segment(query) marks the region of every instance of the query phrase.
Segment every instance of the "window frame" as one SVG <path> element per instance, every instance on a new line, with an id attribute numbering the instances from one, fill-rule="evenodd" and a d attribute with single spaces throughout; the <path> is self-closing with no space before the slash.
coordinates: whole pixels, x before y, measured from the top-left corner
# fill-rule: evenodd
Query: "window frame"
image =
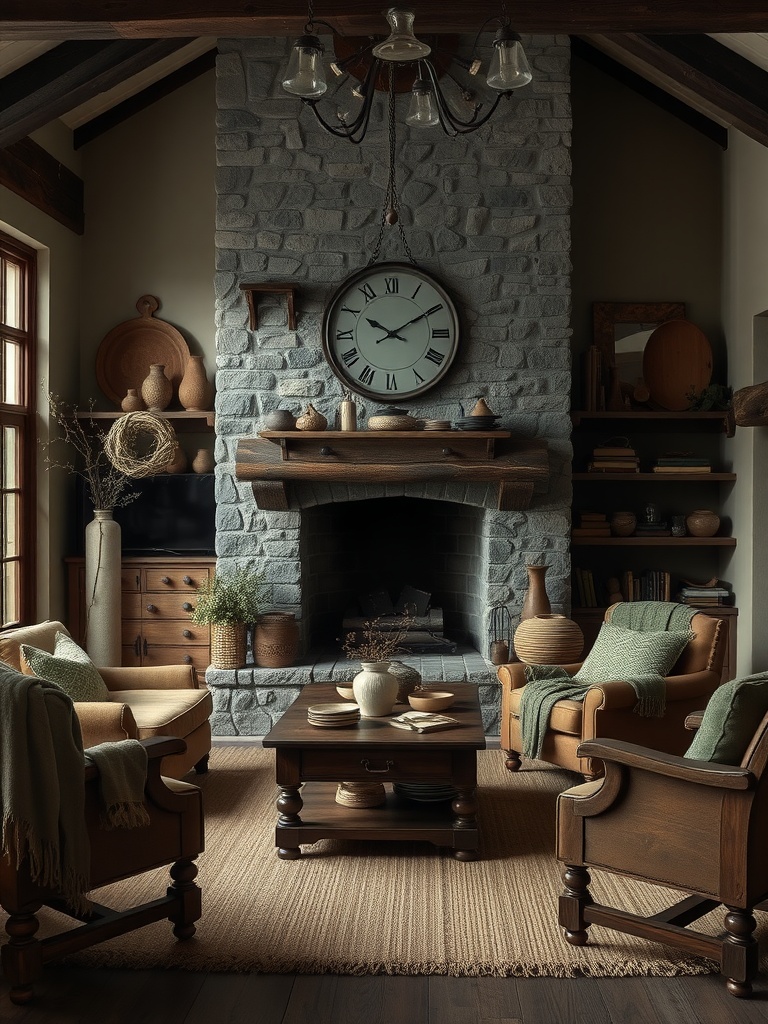
<path id="1" fill-rule="evenodd" d="M 0 479 L 0 491 L 3 501 L 7 492 L 20 495 L 17 513 L 18 538 L 17 553 L 8 559 L 0 548 L 0 563 L 3 591 L 0 595 L 0 628 L 31 622 L 35 619 L 37 511 L 37 488 L 36 483 L 37 461 L 36 399 L 37 335 L 36 307 L 37 289 L 37 251 L 0 231 L 0 266 L 7 261 L 19 264 L 22 275 L 21 302 L 21 328 L 11 327 L 3 322 L 5 275 L 0 272 L 0 359 L 5 337 L 19 345 L 20 363 L 18 370 L 19 404 L 5 403 L 4 391 L 0 390 L 0 428 L 11 426 L 17 430 L 21 449 L 18 454 L 18 487 L 6 488 L 4 479 Z M 6 565 L 15 562 L 19 567 L 16 589 L 16 617 L 6 619 L 4 593 Z M 0 524 L 4 523 L 4 508 L 0 512 Z"/>

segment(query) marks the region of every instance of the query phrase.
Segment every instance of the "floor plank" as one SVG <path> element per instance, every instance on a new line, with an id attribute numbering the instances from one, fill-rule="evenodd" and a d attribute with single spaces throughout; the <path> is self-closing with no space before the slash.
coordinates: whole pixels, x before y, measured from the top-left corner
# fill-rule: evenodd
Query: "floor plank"
<path id="1" fill-rule="evenodd" d="M 215 1021 L 219 1024 L 253 1024 L 254 1016 L 254 1007 L 258 1007 L 258 1024 L 282 1024 L 294 982 L 294 975 L 218 974 L 208 974 L 189 1013 L 186 1017 L 184 1024 L 210 1024 Z"/>
<path id="2" fill-rule="evenodd" d="M 339 977 L 332 975 L 308 975 L 296 977 L 291 992 L 290 997 L 283 1020 L 283 1024 L 307 1024 L 308 1020 L 315 1024 L 343 1024 L 334 1018 L 334 1001 Z"/>
<path id="3" fill-rule="evenodd" d="M 523 978 L 517 980 L 517 989 L 523 1024 L 584 1024 L 619 1024 L 613 1021 L 603 1001 L 596 979 Z"/>
<path id="4" fill-rule="evenodd" d="M 689 1000 L 682 998 L 680 990 L 674 990 L 668 984 L 664 988 L 664 997 L 659 1000 L 657 990 L 653 985 L 650 989 L 644 983 L 646 979 L 639 977 L 627 977 L 623 978 L 597 978 L 597 985 L 606 1008 L 615 1024 L 702 1024 L 697 1017 Z"/>

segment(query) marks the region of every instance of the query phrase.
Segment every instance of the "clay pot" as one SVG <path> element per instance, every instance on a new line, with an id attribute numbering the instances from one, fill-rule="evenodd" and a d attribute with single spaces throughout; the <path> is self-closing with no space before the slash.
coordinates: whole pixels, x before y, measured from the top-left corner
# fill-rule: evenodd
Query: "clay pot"
<path id="1" fill-rule="evenodd" d="M 296 419 L 290 411 L 285 409 L 276 409 L 267 414 L 264 419 L 265 428 L 269 430 L 278 430 L 283 431 L 296 429 Z"/>
<path id="2" fill-rule="evenodd" d="M 165 472 L 169 474 L 177 474 L 185 472 L 188 464 L 187 457 L 184 451 L 178 443 L 176 443 L 174 457 L 165 467 Z"/>
<path id="3" fill-rule="evenodd" d="M 214 471 L 215 465 L 214 457 L 211 451 L 206 448 L 199 448 L 192 462 L 192 470 L 198 474 L 210 473 Z"/>
<path id="4" fill-rule="evenodd" d="M 190 355 L 178 391 L 179 400 L 184 409 L 191 411 L 205 411 L 211 409 L 214 393 L 214 387 L 208 380 L 203 365 L 203 356 Z"/>
<path id="5" fill-rule="evenodd" d="M 611 516 L 610 523 L 610 528 L 612 535 L 622 537 L 627 537 L 632 535 L 636 529 L 637 521 L 635 514 L 627 511 L 618 511 Z"/>
<path id="6" fill-rule="evenodd" d="M 141 396 L 149 411 L 162 411 L 166 409 L 171 400 L 173 392 L 172 382 L 165 375 L 165 364 L 152 364 L 148 375 L 141 385 Z"/>
<path id="7" fill-rule="evenodd" d="M 296 422 L 296 429 L 306 431 L 321 431 L 326 429 L 327 425 L 327 419 L 321 414 L 309 403 L 304 413 Z"/>
<path id="8" fill-rule="evenodd" d="M 551 605 L 545 588 L 545 575 L 549 568 L 549 565 L 527 565 L 526 569 L 528 576 L 528 588 L 523 603 L 520 618 L 526 620 L 538 614 L 546 614 L 551 612 Z"/>
<path id="9" fill-rule="evenodd" d="M 521 622 L 514 634 L 514 649 L 521 661 L 527 664 L 546 664 L 561 665 L 575 662 L 583 650 L 584 640 L 580 627 L 572 620 L 563 615 L 550 613 L 534 616 Z"/>
<path id="10" fill-rule="evenodd" d="M 138 390 L 134 388 L 129 388 L 126 395 L 121 402 L 121 409 L 125 412 L 142 411 L 145 407 L 144 401 L 138 393 Z"/>
<path id="11" fill-rule="evenodd" d="M 298 654 L 299 628 L 293 613 L 283 612 L 271 612 L 260 615 L 255 625 L 254 638 L 254 656 L 256 664 L 261 667 L 280 668 L 294 665 Z"/>
<path id="12" fill-rule="evenodd" d="M 689 535 L 696 537 L 713 537 L 717 532 L 720 525 L 720 518 L 716 513 L 710 510 L 696 510 L 687 515 L 685 522 Z"/>

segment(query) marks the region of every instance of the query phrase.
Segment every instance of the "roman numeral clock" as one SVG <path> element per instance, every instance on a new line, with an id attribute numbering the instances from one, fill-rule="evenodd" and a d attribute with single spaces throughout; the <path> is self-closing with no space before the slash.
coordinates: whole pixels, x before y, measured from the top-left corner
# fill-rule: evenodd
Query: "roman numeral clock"
<path id="1" fill-rule="evenodd" d="M 459 326 L 455 306 L 446 291 L 433 277 L 412 264 L 384 263 L 368 267 L 348 277 L 331 297 L 324 314 L 322 339 L 324 354 L 337 377 L 356 394 L 383 401 L 396 401 L 420 395 L 436 384 L 446 373 L 458 352 Z"/>

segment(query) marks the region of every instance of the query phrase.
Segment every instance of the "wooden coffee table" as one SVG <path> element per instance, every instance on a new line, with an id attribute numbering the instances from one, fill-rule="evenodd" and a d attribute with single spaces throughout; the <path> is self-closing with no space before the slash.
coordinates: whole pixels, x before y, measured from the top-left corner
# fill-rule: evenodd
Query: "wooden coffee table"
<path id="1" fill-rule="evenodd" d="M 423 840 L 451 848 L 457 860 L 476 860 L 479 838 L 476 815 L 477 750 L 486 746 L 476 685 L 472 684 L 449 684 L 458 697 L 456 703 L 444 713 L 460 721 L 456 727 L 422 734 L 395 728 L 386 718 L 364 719 L 351 727 L 319 728 L 308 723 L 307 710 L 310 705 L 342 701 L 334 685 L 309 683 L 264 739 L 264 747 L 275 747 L 279 815 L 276 830 L 277 855 L 283 859 L 299 859 L 302 843 L 313 843 L 326 837 L 371 840 Z M 454 799 L 433 803 L 410 801 L 388 791 L 385 805 L 373 808 L 356 808 L 339 805 L 334 799 L 338 782 L 391 782 L 452 784 L 458 793 Z M 409 709 L 407 705 L 396 705 L 393 716 Z"/>

